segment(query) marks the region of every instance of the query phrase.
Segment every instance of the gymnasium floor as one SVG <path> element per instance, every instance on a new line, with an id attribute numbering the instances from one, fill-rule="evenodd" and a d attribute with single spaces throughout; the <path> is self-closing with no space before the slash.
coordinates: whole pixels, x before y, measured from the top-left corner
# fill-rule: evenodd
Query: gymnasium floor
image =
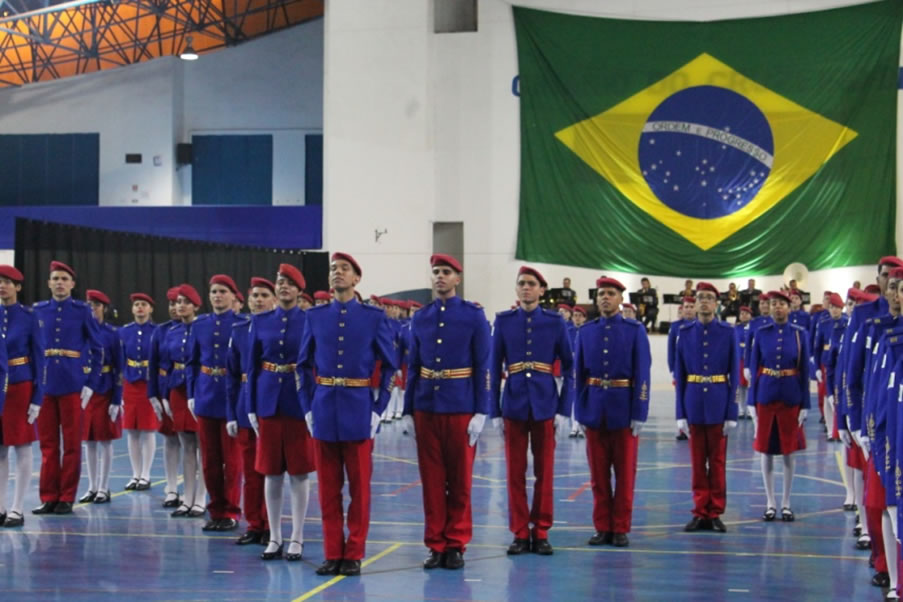
<path id="1" fill-rule="evenodd" d="M 660 381 L 653 386 L 652 415 L 641 438 L 635 506 L 630 548 L 588 547 L 585 541 L 593 534 L 585 440 L 560 439 L 556 455 L 556 524 L 550 534 L 555 556 L 506 557 L 505 550 L 512 537 L 508 530 L 503 450 L 499 436 L 487 425 L 475 462 L 473 498 L 474 538 L 465 555 L 467 565 L 462 571 L 422 570 L 422 508 L 414 440 L 401 435 L 399 423 L 388 425 L 378 437 L 374 453 L 372 520 L 363 572 L 360 578 L 320 577 L 313 572 L 323 559 L 318 505 L 314 486 L 305 533 L 305 560 L 299 563 L 258 560 L 262 547 L 232 545 L 237 533 L 210 535 L 201 532 L 202 519 L 172 519 L 162 507 L 163 477 L 160 446 L 153 472 L 153 488 L 147 492 L 122 492 L 130 473 L 124 440 L 115 442 L 111 505 L 78 507 L 70 517 L 37 517 L 27 512 L 25 530 L 0 530 L 0 600 L 95 600 L 113 595 L 133 600 L 359 600 L 619 600 L 683 599 L 736 600 L 880 599 L 881 591 L 869 585 L 868 553 L 854 550 L 853 514 L 841 512 L 844 491 L 839 470 L 839 445 L 825 442 L 816 414 L 807 424 L 808 449 L 799 453 L 793 501 L 796 523 L 763 523 L 764 496 L 758 461 L 751 449 L 752 424 L 744 420 L 729 442 L 727 534 L 682 532 L 692 514 L 688 443 L 675 441 L 670 383 Z M 38 505 L 36 479 L 25 508 Z M 288 514 L 283 519 L 286 536 L 290 528 Z M 35 444 L 35 472 L 40 454 Z M 776 486 L 780 496 L 780 468 Z"/>

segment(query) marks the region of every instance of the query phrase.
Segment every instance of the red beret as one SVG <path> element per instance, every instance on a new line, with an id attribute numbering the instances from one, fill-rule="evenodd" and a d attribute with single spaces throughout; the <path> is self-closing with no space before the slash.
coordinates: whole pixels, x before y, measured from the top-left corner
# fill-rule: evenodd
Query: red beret
<path id="1" fill-rule="evenodd" d="M 217 274 L 212 276 L 209 282 L 210 286 L 217 284 L 224 286 L 230 289 L 234 294 L 238 294 L 238 288 L 234 281 L 230 276 L 223 274 Z"/>
<path id="2" fill-rule="evenodd" d="M 622 292 L 627 288 L 621 283 L 617 280 L 613 278 L 603 276 L 596 280 L 596 286 L 597 289 L 605 287 L 614 288 Z"/>
<path id="3" fill-rule="evenodd" d="M 540 272 L 534 268 L 527 266 L 522 266 L 518 272 L 518 276 L 525 274 L 533 275 L 539 282 L 542 287 L 548 287 L 547 282 Z"/>
<path id="4" fill-rule="evenodd" d="M 235 294 L 236 298 L 240 301 L 239 302 L 243 304 L 245 302 L 245 298 L 243 294 L 239 291 L 236 291 Z"/>
<path id="5" fill-rule="evenodd" d="M 682 303 L 691 303 L 695 304 L 695 297 L 689 296 L 684 296 L 682 299 Z"/>
<path id="6" fill-rule="evenodd" d="M 377 304 L 383 304 L 383 299 L 378 296 L 372 293 L 369 299 L 369 300 Z"/>
<path id="7" fill-rule="evenodd" d="M 574 307 L 574 311 L 575 313 L 579 313 L 585 316 L 587 315 L 587 313 L 585 309 L 581 306 L 578 305 Z"/>
<path id="8" fill-rule="evenodd" d="M 786 292 L 779 290 L 771 291 L 767 294 L 770 300 L 779 299 L 785 301 L 789 304 L 791 300 L 790 299 L 790 295 Z"/>
<path id="9" fill-rule="evenodd" d="M 405 300 L 398 300 L 397 305 L 401 308 L 407 310 L 409 310 L 411 306 L 409 301 Z"/>
<path id="10" fill-rule="evenodd" d="M 740 312 L 744 312 L 752 313 L 752 311 L 750 307 L 746 306 L 740 306 L 739 309 Z"/>
<path id="11" fill-rule="evenodd" d="M 275 293 L 275 286 L 273 282 L 265 278 L 255 276 L 250 279 L 250 287 L 253 288 L 260 287 L 269 289 L 271 292 Z"/>
<path id="12" fill-rule="evenodd" d="M 419 309 L 423 307 L 423 304 L 419 302 L 415 301 L 411 300 L 413 301 L 409 301 L 409 308 L 414 309 L 414 308 Z"/>
<path id="13" fill-rule="evenodd" d="M 302 292 L 300 296 L 302 298 L 308 301 L 308 303 L 312 304 L 314 303 L 314 299 L 308 294 L 304 292 Z"/>
<path id="14" fill-rule="evenodd" d="M 202 307 L 201 298 L 199 294 L 195 288 L 189 284 L 183 284 L 178 287 L 178 295 L 182 296 L 189 300 L 193 304 L 198 307 Z"/>
<path id="15" fill-rule="evenodd" d="M 454 270 L 459 273 L 463 272 L 463 269 L 459 261 L 450 255 L 444 254 L 433 254 L 430 259 L 430 265 L 433 267 L 443 265 L 450 267 Z"/>
<path id="16" fill-rule="evenodd" d="M 358 276 L 362 276 L 362 271 L 359 265 L 353 257 L 349 254 L 341 252 L 334 252 L 331 257 L 331 261 L 344 260 L 350 263 L 355 272 Z"/>
<path id="17" fill-rule="evenodd" d="M 86 290 L 86 300 L 98 302 L 110 306 L 111 302 L 108 296 L 99 290 L 91 289 Z"/>
<path id="18" fill-rule="evenodd" d="M 628 308 L 634 311 L 636 311 L 636 307 L 633 304 L 629 303 L 626 303 L 622 304 L 622 309 L 628 309 Z"/>
<path id="19" fill-rule="evenodd" d="M 831 291 L 826 290 L 823 294 L 823 297 L 828 297 L 834 293 Z"/>
<path id="20" fill-rule="evenodd" d="M 769 299 L 769 294 L 767 293 L 761 293 L 758 298 L 759 301 L 768 301 Z"/>
<path id="21" fill-rule="evenodd" d="M 130 301 L 134 303 L 136 301 L 144 301 L 148 303 L 154 307 L 155 303 L 153 299 L 150 295 L 143 293 L 132 293 L 130 296 Z"/>
<path id="22" fill-rule="evenodd" d="M 24 277 L 20 271 L 14 267 L 10 265 L 0 265 L 0 277 L 6 278 L 14 282 L 20 283 L 24 281 Z"/>
<path id="23" fill-rule="evenodd" d="M 696 292 L 703 291 L 708 291 L 714 293 L 717 298 L 719 293 L 716 287 L 712 284 L 708 282 L 699 282 L 696 287 Z"/>
<path id="24" fill-rule="evenodd" d="M 891 270 L 888 277 L 897 280 L 903 278 L 903 267 L 896 267 Z"/>
<path id="25" fill-rule="evenodd" d="M 831 293 L 830 295 L 829 304 L 833 306 L 841 308 L 844 306 L 844 302 L 840 295 L 836 293 Z"/>
<path id="26" fill-rule="evenodd" d="M 862 300 L 865 302 L 873 302 L 879 299 L 880 295 L 876 294 L 867 293 L 863 293 Z"/>
<path id="27" fill-rule="evenodd" d="M 313 296 L 315 300 L 331 300 L 332 296 L 329 292 L 320 290 L 322 291 L 316 291 Z"/>
<path id="28" fill-rule="evenodd" d="M 859 289 L 851 287 L 847 292 L 847 298 L 852 299 L 856 301 L 860 300 L 864 292 Z"/>
<path id="29" fill-rule="evenodd" d="M 278 273 L 290 280 L 300 289 L 306 289 L 306 282 L 303 275 L 299 269 L 287 263 L 279 264 Z"/>
<path id="30" fill-rule="evenodd" d="M 564 309 L 568 311 L 573 312 L 575 308 L 568 304 L 564 303 L 560 303 L 557 305 L 557 309 Z"/>
<path id="31" fill-rule="evenodd" d="M 802 298 L 802 295 L 800 291 L 796 289 L 792 289 L 788 291 L 788 295 L 791 296 L 797 296 L 801 298 Z"/>
<path id="32" fill-rule="evenodd" d="M 166 296 L 168 301 L 175 301 L 179 294 L 179 287 L 175 286 L 168 289 Z"/>
<path id="33" fill-rule="evenodd" d="M 885 256 L 880 259 L 878 263 L 879 266 L 888 265 L 899 267 L 903 267 L 903 259 L 893 256 Z"/>
<path id="34" fill-rule="evenodd" d="M 57 271 L 64 271 L 70 274 L 74 278 L 76 277 L 76 273 L 71 267 L 64 263 L 53 259 L 50 263 L 50 272 Z"/>
<path id="35" fill-rule="evenodd" d="M 880 289 L 878 285 L 876 284 L 870 284 L 865 287 L 864 292 L 868 294 L 880 295 Z"/>

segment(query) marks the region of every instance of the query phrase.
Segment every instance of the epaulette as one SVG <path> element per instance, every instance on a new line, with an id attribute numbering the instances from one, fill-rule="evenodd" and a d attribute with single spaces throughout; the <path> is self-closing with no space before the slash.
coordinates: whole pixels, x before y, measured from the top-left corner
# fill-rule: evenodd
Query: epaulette
<path id="1" fill-rule="evenodd" d="M 372 305 L 360 304 L 365 310 L 370 311 L 374 311 L 382 313 L 384 313 L 384 310 L 376 306 Z M 318 307 L 324 308 L 329 306 L 329 304 L 325 305 L 322 305 Z"/>
<path id="2" fill-rule="evenodd" d="M 306 311 L 309 313 L 313 312 L 322 311 L 330 307 L 331 303 L 326 303 L 328 304 L 319 305 L 311 307 Z M 363 307 L 374 307 L 364 304 L 359 304 Z M 380 308 L 375 308 L 378 309 Z"/>
<path id="3" fill-rule="evenodd" d="M 479 310 L 477 311 L 483 312 L 483 308 L 474 302 L 466 300 L 463 300 L 463 304 L 468 307 L 474 310 Z"/>
<path id="4" fill-rule="evenodd" d="M 49 300 L 45 300 L 43 301 L 38 301 L 34 303 L 33 303 L 32 307 L 34 308 L 38 308 L 43 307 L 49 305 L 50 301 Z"/>
<path id="5" fill-rule="evenodd" d="M 515 309 L 510 309 L 498 312 L 496 314 L 497 317 L 504 317 L 514 315 L 517 311 L 516 307 Z"/>
<path id="6" fill-rule="evenodd" d="M 82 307 L 89 308 L 90 310 L 90 306 L 84 301 L 79 300 L 75 299 L 72 299 L 72 304 L 77 307 Z"/>
<path id="7" fill-rule="evenodd" d="M 558 312 L 550 309 L 544 308 L 542 308 L 542 312 L 547 315 L 555 317 L 559 317 L 563 318 Z"/>
<path id="8" fill-rule="evenodd" d="M 769 322 L 765 322 L 762 326 L 760 326 L 758 330 L 763 330 L 769 328 L 776 327 L 776 323 L 773 321 Z M 793 326 L 795 325 L 793 325 L 788 323 L 788 325 Z"/>
<path id="9" fill-rule="evenodd" d="M 794 324 L 790 324 L 788 323 L 791 327 L 792 328 L 804 333 L 808 333 L 807 329 L 801 326 Z"/>
<path id="10" fill-rule="evenodd" d="M 251 322 L 250 316 L 246 316 L 248 317 L 243 317 L 234 321 L 231 328 L 241 327 L 249 325 Z"/>
<path id="11" fill-rule="evenodd" d="M 33 307 L 28 305 L 24 305 L 20 304 L 20 307 L 22 307 L 22 309 L 28 313 L 33 313 Z"/>
<path id="12" fill-rule="evenodd" d="M 252 315 L 252 319 L 251 317 L 252 322 L 254 322 L 258 321 L 258 319 L 271 314 L 275 314 L 275 308 L 270 310 L 256 314 Z"/>
<path id="13" fill-rule="evenodd" d="M 697 321 L 693 320 L 695 321 L 687 321 L 679 325 L 678 330 L 683 330 L 692 327 L 695 323 Z"/>
<path id="14" fill-rule="evenodd" d="M 195 324 L 200 323 L 209 319 L 211 319 L 211 314 L 207 313 L 199 315 L 195 318 L 194 323 Z"/>
<path id="15" fill-rule="evenodd" d="M 623 321 L 628 324 L 635 326 L 642 325 L 639 321 L 632 318 L 623 317 Z"/>

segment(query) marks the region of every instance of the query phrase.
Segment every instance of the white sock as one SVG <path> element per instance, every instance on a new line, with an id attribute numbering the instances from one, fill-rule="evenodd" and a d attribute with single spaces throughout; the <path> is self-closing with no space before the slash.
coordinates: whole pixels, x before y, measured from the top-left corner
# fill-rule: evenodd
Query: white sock
<path id="1" fill-rule="evenodd" d="M 853 481 L 855 502 L 857 505 L 860 521 L 861 531 L 862 536 L 869 536 L 868 522 L 865 518 L 864 493 L 864 482 L 863 471 L 854 469 L 853 472 Z"/>
<path id="2" fill-rule="evenodd" d="M 784 467 L 783 484 L 782 507 L 790 508 L 790 498 L 795 466 L 795 458 L 791 455 L 782 455 Z"/>
<path id="3" fill-rule="evenodd" d="M 96 441 L 85 441 L 86 451 L 86 461 L 89 485 L 88 491 L 93 492 L 97 492 L 97 474 L 98 470 L 97 461 L 97 448 Z"/>
<path id="4" fill-rule="evenodd" d="M 761 454 L 761 466 L 765 491 L 767 500 L 766 504 L 767 508 L 776 508 L 774 485 L 774 467 L 773 456 L 766 454 Z"/>
<path id="5" fill-rule="evenodd" d="M 283 503 L 283 475 L 265 475 L 265 501 L 270 528 L 270 541 L 276 543 L 269 543 L 265 551 L 270 552 L 275 551 L 282 542 L 282 532 L 281 523 Z"/>
<path id="6" fill-rule="evenodd" d="M 169 436 L 165 436 L 164 449 L 164 467 L 166 482 L 166 492 L 178 493 L 178 479 L 181 449 L 181 441 L 179 435 L 173 435 Z"/>
<path id="7" fill-rule="evenodd" d="M 6 513 L 6 504 L 7 490 L 9 478 L 9 446 L 0 446 L 0 514 Z"/>
<path id="8" fill-rule="evenodd" d="M 9 510 L 23 514 L 24 498 L 29 488 L 32 476 L 32 469 L 33 455 L 31 443 L 23 445 L 16 446 L 16 481 L 13 502 Z"/>
<path id="9" fill-rule="evenodd" d="M 310 489 L 310 481 L 307 474 L 301 475 L 290 475 L 290 492 L 292 511 L 292 529 L 291 540 L 297 542 L 303 543 L 303 531 L 309 499 Z M 300 545 L 296 544 L 291 544 L 288 551 L 291 553 L 301 553 Z"/>
<path id="10" fill-rule="evenodd" d="M 847 460 L 849 449 L 842 445 L 843 450 L 842 459 L 843 472 L 845 487 L 845 494 L 844 505 L 855 504 L 855 493 L 853 477 L 854 470 L 847 464 Z"/>
<path id="11" fill-rule="evenodd" d="M 824 408 L 825 425 L 827 428 L 827 436 L 832 439 L 833 436 L 834 412 L 833 405 L 826 400 L 825 399 Z"/>
<path id="12" fill-rule="evenodd" d="M 183 452 L 183 480 L 184 486 L 183 503 L 189 507 L 195 504 L 197 489 L 197 439 L 195 434 L 191 433 L 181 432 L 179 438 Z"/>
<path id="13" fill-rule="evenodd" d="M 889 588 L 891 591 L 896 590 L 898 579 L 897 544 L 894 524 L 889 514 L 891 509 L 896 513 L 896 507 L 894 506 L 885 510 L 882 515 L 882 532 L 884 543 L 884 548 L 888 570 L 889 580 Z"/>
<path id="14" fill-rule="evenodd" d="M 199 506 L 206 507 L 207 500 L 206 499 L 207 494 L 200 449 L 198 449 L 196 453 L 197 469 L 197 484 L 194 504 Z"/>
<path id="15" fill-rule="evenodd" d="M 132 470 L 132 474 L 133 478 L 139 478 L 142 462 L 142 451 L 139 440 L 140 436 L 140 431 L 132 430 L 127 430 L 127 444 L 130 463 Z"/>
<path id="16" fill-rule="evenodd" d="M 112 441 L 99 441 L 100 450 L 99 459 L 99 470 L 98 491 L 103 491 L 105 492 L 109 490 L 109 478 L 111 470 L 112 458 Z"/>
<path id="17" fill-rule="evenodd" d="M 140 431 L 140 438 L 139 443 L 141 450 L 142 463 L 140 467 L 140 472 L 136 473 L 141 478 L 150 481 L 150 471 L 155 458 L 156 446 L 156 433 L 153 431 Z"/>

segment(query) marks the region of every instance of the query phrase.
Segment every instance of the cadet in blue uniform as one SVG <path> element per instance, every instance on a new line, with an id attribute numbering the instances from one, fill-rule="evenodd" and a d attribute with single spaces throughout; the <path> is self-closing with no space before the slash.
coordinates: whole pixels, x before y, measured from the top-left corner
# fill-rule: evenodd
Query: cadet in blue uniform
<path id="1" fill-rule="evenodd" d="M 248 365 L 250 353 L 249 333 L 251 324 L 250 317 L 242 317 L 233 322 L 229 356 L 227 388 L 227 433 L 236 438 L 240 452 L 244 477 L 242 495 L 244 516 L 248 524 L 248 530 L 236 540 L 236 545 L 261 544 L 266 545 L 269 540 L 269 530 L 264 493 L 266 477 L 255 469 L 257 437 L 249 419 Z M 249 307 L 253 315 L 274 310 L 275 304 L 275 285 L 265 278 L 253 277 L 250 282 Z"/>
<path id="2" fill-rule="evenodd" d="M 410 366 L 405 394 L 404 422 L 407 432 L 416 433 L 418 461 L 422 484 L 425 519 L 425 543 L 430 551 L 423 564 L 427 570 L 441 566 L 454 570 L 464 567 L 463 553 L 472 537 L 471 486 L 476 444 L 489 411 L 490 369 L 490 329 L 483 310 L 474 304 L 460 299 L 456 292 L 461 279 L 462 265 L 450 255 L 436 254 L 431 257 L 432 283 L 435 300 L 416 313 L 411 328 Z"/>
<path id="3" fill-rule="evenodd" d="M 86 298 L 94 316 L 100 326 L 102 346 L 101 369 L 88 384 L 93 394 L 85 410 L 83 435 L 86 451 L 86 465 L 88 473 L 88 490 L 78 501 L 82 503 L 104 504 L 110 502 L 109 478 L 112 460 L 112 441 L 121 438 L 122 426 L 120 416 L 122 404 L 122 385 L 121 346 L 117 329 L 105 321 L 105 314 L 111 303 L 109 297 L 101 291 L 89 289 L 86 293 Z"/>
<path id="4" fill-rule="evenodd" d="M 553 491 L 555 436 L 566 429 L 573 403 L 574 385 L 573 350 L 565 321 L 558 313 L 538 307 L 548 285 L 538 270 L 523 265 L 518 272 L 515 290 L 520 302 L 519 308 L 496 314 L 492 337 L 490 417 L 498 430 L 502 431 L 505 443 L 508 494 L 509 528 L 515 537 L 507 552 L 511 556 L 531 551 L 543 555 L 551 555 L 554 551 L 548 540 L 548 532 L 552 526 L 554 501 Z M 532 507 L 528 507 L 526 481 L 528 445 L 532 450 L 535 481 Z M 560 361 L 563 385 L 559 391 L 552 377 L 552 365 Z M 508 375 L 502 392 L 502 376 L 505 369 Z"/>
<path id="5" fill-rule="evenodd" d="M 805 448 L 805 438 L 802 427 L 810 408 L 808 369 L 808 339 L 806 330 L 788 323 L 790 297 L 783 291 L 768 292 L 773 322 L 759 328 L 754 335 L 749 367 L 752 375 L 750 383 L 750 404 L 756 424 L 754 449 L 762 454 L 761 464 L 767 500 L 764 521 L 773 521 L 777 513 L 774 490 L 774 475 L 773 460 L 775 455 L 782 455 L 784 464 L 784 473 L 781 517 L 783 521 L 791 521 L 795 518 L 790 505 L 790 497 L 795 463 L 792 453 Z"/>
<path id="6" fill-rule="evenodd" d="M 148 395 L 148 371 L 152 337 L 156 327 L 150 320 L 154 304 L 153 298 L 143 293 L 134 293 L 130 295 L 134 321 L 118 329 L 121 345 L 122 357 L 120 361 L 123 372 L 122 394 L 123 404 L 123 427 L 126 431 L 129 455 L 132 471 L 132 477 L 125 487 L 126 490 L 150 490 L 150 469 L 153 462 L 156 448 L 155 432 L 159 429 L 160 423 Z"/>
<path id="7" fill-rule="evenodd" d="M 261 557 L 264 561 L 284 557 L 291 561 L 301 561 L 303 552 L 303 531 L 310 491 L 309 473 L 315 470 L 314 452 L 309 431 L 299 399 L 295 373 L 298 352 L 307 314 L 298 307 L 297 300 L 306 283 L 301 271 L 289 264 L 280 264 L 275 283 L 278 305 L 275 310 L 252 316 L 249 358 L 247 366 L 249 382 L 249 421 L 257 433 L 256 470 L 265 476 L 265 494 L 267 513 L 270 518 L 270 539 Z M 289 474 L 292 526 L 288 549 L 284 550 L 281 524 L 284 476 L 285 472 Z"/>
<path id="8" fill-rule="evenodd" d="M 102 347 L 99 326 L 86 303 L 71 299 L 71 292 L 75 285 L 75 272 L 70 266 L 57 261 L 51 261 L 48 285 L 53 299 L 34 304 L 34 313 L 40 328 L 45 357 L 43 403 L 37 422 L 42 454 L 40 485 L 41 505 L 33 510 L 33 514 L 70 514 L 80 477 L 83 410 L 94 394 L 88 383 L 97 379 L 101 368 Z M 59 450 L 62 431 L 62 456 Z"/>
<path id="9" fill-rule="evenodd" d="M 181 458 L 181 444 L 178 434 L 174 429 L 172 419 L 163 409 L 162 401 L 168 380 L 168 372 L 160 367 L 161 347 L 168 331 L 180 322 L 177 310 L 178 286 L 169 288 L 166 295 L 170 320 L 155 328 L 150 341 L 151 348 L 148 360 L 148 382 L 147 389 L 148 399 L 160 425 L 158 431 L 164 437 L 164 449 L 163 462 L 166 485 L 164 500 L 162 504 L 164 508 L 178 508 L 180 504 L 178 492 L 178 477 Z"/>
<path id="10" fill-rule="evenodd" d="M 597 280 L 597 303 L 602 316 L 583 326 L 578 333 L 575 356 L 576 418 L 585 428 L 594 502 L 593 521 L 596 532 L 589 540 L 590 545 L 611 544 L 618 547 L 629 546 L 628 534 L 631 524 L 637 456 L 638 436 L 647 419 L 649 406 L 651 358 L 646 330 L 639 322 L 623 318 L 618 311 L 625 286 L 615 279 L 603 277 Z M 611 477 L 612 468 L 616 484 L 613 489 Z"/>
<path id="11" fill-rule="evenodd" d="M 363 275 L 359 264 L 349 254 L 337 252 L 331 256 L 330 283 L 335 291 L 333 303 L 312 309 L 306 322 L 298 357 L 299 395 L 306 418 L 313 434 L 316 453 L 319 494 L 323 526 L 325 562 L 316 570 L 319 575 L 340 574 L 350 576 L 359 575 L 369 527 L 371 460 L 373 441 L 380 424 L 380 417 L 387 407 L 398 356 L 394 330 L 388 317 L 376 308 L 358 304 L 353 291 Z M 381 377 L 378 397 L 373 398 L 366 384 L 378 357 L 381 362 Z M 342 490 L 346 471 L 348 476 L 350 500 L 347 517 L 348 537 L 344 535 Z"/>
<path id="12" fill-rule="evenodd" d="M 733 326 L 715 319 L 719 293 L 713 284 L 699 281 L 696 288 L 697 320 L 683 325 L 678 336 L 675 366 L 677 397 L 676 415 L 679 429 L 689 435 L 692 461 L 693 517 L 684 530 L 693 531 L 710 528 L 722 533 L 727 530 L 720 518 L 726 507 L 726 464 L 727 432 L 737 425 L 736 391 L 740 374 L 739 348 Z"/>
<path id="13" fill-rule="evenodd" d="M 679 310 L 679 316 L 677 320 L 671 323 L 668 334 L 667 345 L 667 355 L 668 369 L 672 379 L 672 385 L 676 386 L 675 373 L 676 349 L 677 339 L 680 328 L 686 323 L 696 320 L 696 309 L 695 298 L 691 296 L 685 296 L 682 300 L 682 304 Z M 679 430 L 676 436 L 676 440 L 687 440 L 687 434 Z"/>
<path id="14" fill-rule="evenodd" d="M 202 528 L 206 531 L 229 531 L 237 528 L 240 514 L 241 468 L 239 449 L 234 439 L 227 434 L 226 364 L 228 357 L 228 345 L 236 315 L 232 310 L 238 289 L 231 277 L 218 273 L 209 280 L 209 296 L 212 312 L 198 317 L 192 325 L 189 341 L 189 356 L 187 377 L 188 405 L 198 424 L 198 438 L 206 488 L 210 499 L 207 507 L 210 519 Z"/>
<path id="15" fill-rule="evenodd" d="M 758 296 L 759 302 L 758 315 L 752 318 L 746 331 L 746 343 L 744 353 L 744 375 L 747 381 L 751 383 L 752 377 L 749 369 L 751 358 L 752 346 L 755 334 L 758 329 L 763 326 L 773 322 L 771 315 L 771 305 L 768 293 L 762 293 Z"/>
<path id="16" fill-rule="evenodd" d="M 747 401 L 749 382 L 744 373 L 744 367 L 746 343 L 749 326 L 752 319 L 752 311 L 750 307 L 741 305 L 738 309 L 738 320 L 734 327 L 740 355 L 740 371 L 739 384 L 737 391 L 738 418 L 743 419 L 751 419 L 751 415 L 748 410 Z"/>
<path id="17" fill-rule="evenodd" d="M 836 358 L 842 332 L 838 325 L 846 326 L 846 320 L 843 314 L 843 299 L 837 293 L 832 293 L 826 296 L 826 315 L 819 320 L 814 329 L 815 335 L 813 339 L 814 348 L 811 352 L 812 359 L 810 370 L 816 370 L 816 380 L 825 388 L 825 402 L 823 406 L 828 441 L 833 441 L 836 427 L 834 418 L 835 394 L 834 386 Z"/>
<path id="18" fill-rule="evenodd" d="M 789 291 L 789 296 L 791 300 L 791 311 L 788 317 L 789 323 L 805 329 L 811 341 L 810 329 L 811 323 L 811 316 L 802 306 L 802 294 L 799 290 L 793 289 Z"/>
<path id="19" fill-rule="evenodd" d="M 4 405 L 0 414 L 0 517 L 5 517 L 0 526 L 8 528 L 24 526 L 24 498 L 31 481 L 32 471 L 32 444 L 37 438 L 34 423 L 38 416 L 42 400 L 42 384 L 39 375 L 43 373 L 44 356 L 38 324 L 31 308 L 21 305 L 17 299 L 25 278 L 20 271 L 9 265 L 0 265 L 0 301 L 2 305 L 2 333 L 6 345 L 0 345 L 0 357 L 7 355 L 7 362 L 0 362 L 0 372 L 8 365 L 8 385 Z M 9 482 L 9 448 L 16 450 L 15 485 L 13 500 L 7 511 L 6 500 L 6 488 Z"/>

